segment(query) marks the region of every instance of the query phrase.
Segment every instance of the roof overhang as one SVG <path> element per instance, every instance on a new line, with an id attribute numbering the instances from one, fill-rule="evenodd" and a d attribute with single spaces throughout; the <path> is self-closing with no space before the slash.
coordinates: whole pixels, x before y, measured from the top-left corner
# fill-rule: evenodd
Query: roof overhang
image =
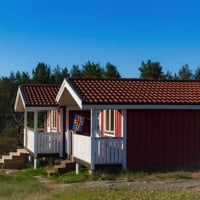
<path id="1" fill-rule="evenodd" d="M 72 86 L 67 79 L 64 79 L 64 80 L 61 86 L 57 95 L 56 100 L 59 104 L 59 105 L 64 106 L 78 106 L 81 110 L 83 106 L 82 104 L 82 100 L 79 96 L 75 90 Z"/>
<path id="2" fill-rule="evenodd" d="M 25 111 L 30 112 L 37 111 L 35 110 L 39 111 L 54 110 L 56 110 L 60 107 L 58 106 L 36 106 L 26 105 L 25 100 L 25 98 L 23 94 L 21 86 L 19 86 L 18 89 L 15 101 L 14 110 L 16 112 L 23 112 Z"/>
<path id="3" fill-rule="evenodd" d="M 135 110 L 139 109 L 152 110 L 200 110 L 200 105 L 178 104 L 143 104 L 90 104 L 86 105 L 86 104 L 82 106 L 83 111 L 84 110 L 97 109 L 97 110 L 102 109 L 117 109 L 121 110 L 125 109 L 125 110 L 129 109 L 133 109 Z"/>

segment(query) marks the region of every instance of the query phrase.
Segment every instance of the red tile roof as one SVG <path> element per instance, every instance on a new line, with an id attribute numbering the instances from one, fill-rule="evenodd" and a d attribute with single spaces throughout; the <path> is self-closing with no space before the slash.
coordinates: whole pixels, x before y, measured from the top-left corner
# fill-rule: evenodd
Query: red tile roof
<path id="1" fill-rule="evenodd" d="M 133 79 L 72 79 L 66 79 L 72 86 L 78 94 L 82 99 L 84 104 L 200 104 L 200 81 L 192 81 L 170 80 L 155 80 Z"/>
<path id="2" fill-rule="evenodd" d="M 59 90 L 59 86 L 57 85 L 44 85 L 40 84 L 42 85 L 22 85 L 20 89 L 21 89 L 22 95 L 23 95 L 26 106 L 58 106 L 58 104 L 55 99 L 56 99 L 56 96 Z"/>

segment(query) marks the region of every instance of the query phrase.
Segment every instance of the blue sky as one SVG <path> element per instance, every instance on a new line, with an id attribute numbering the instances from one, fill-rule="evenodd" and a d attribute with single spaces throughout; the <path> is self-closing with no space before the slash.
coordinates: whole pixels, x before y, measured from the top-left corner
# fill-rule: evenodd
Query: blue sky
<path id="1" fill-rule="evenodd" d="M 139 77 L 139 68 L 142 61 L 149 59 L 153 61 L 159 61 L 165 73 L 168 70 L 174 73 L 184 64 L 188 64 L 193 71 L 200 65 L 200 1 L 196 0 L 170 0 L 166 1 L 154 0 L 73 0 L 0 0 L 0 76 L 8 76 L 11 71 L 26 71 L 31 74 L 32 70 L 40 62 L 44 62 L 54 68 L 57 64 L 61 67 L 67 67 L 70 71 L 72 64 L 77 64 L 80 66 L 89 60 L 95 62 L 99 62 L 104 66 L 108 61 L 117 66 L 118 70 L 123 77 Z"/>

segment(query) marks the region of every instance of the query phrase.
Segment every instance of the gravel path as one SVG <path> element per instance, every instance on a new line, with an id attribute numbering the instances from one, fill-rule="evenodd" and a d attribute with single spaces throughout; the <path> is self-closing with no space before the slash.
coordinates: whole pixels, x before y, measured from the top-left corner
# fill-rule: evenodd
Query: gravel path
<path id="1" fill-rule="evenodd" d="M 117 188 L 124 188 L 132 190 L 173 190 L 177 191 L 179 190 L 196 191 L 200 191 L 200 180 L 196 180 L 194 179 L 188 180 L 168 181 L 140 181 L 136 180 L 126 181 L 125 180 L 119 181 L 90 181 L 79 183 L 62 184 L 53 182 L 48 179 L 40 177 L 36 177 L 37 180 L 42 183 L 51 188 L 59 189 L 70 188 L 100 188 L 104 187 Z"/>

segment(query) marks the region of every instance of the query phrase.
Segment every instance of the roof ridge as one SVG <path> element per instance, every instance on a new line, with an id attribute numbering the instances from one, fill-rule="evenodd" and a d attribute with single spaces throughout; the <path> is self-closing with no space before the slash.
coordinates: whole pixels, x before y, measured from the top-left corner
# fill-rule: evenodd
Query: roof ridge
<path id="1" fill-rule="evenodd" d="M 91 78 L 79 77 L 69 77 L 65 79 L 72 80 L 98 80 L 96 81 L 102 80 L 123 81 L 133 81 L 148 82 L 200 82 L 200 80 L 196 80 L 192 79 L 188 80 L 182 79 L 158 79 L 148 78 L 150 79 L 146 78 L 97 78 L 99 77 L 95 78 Z"/>
<path id="2" fill-rule="evenodd" d="M 40 84 L 36 83 L 38 84 L 30 83 L 32 84 L 22 84 L 19 86 L 23 86 L 21 87 L 26 86 L 36 86 L 34 87 L 41 86 L 39 87 L 52 86 L 52 87 L 55 86 L 60 87 L 62 85 L 60 84 Z"/>

